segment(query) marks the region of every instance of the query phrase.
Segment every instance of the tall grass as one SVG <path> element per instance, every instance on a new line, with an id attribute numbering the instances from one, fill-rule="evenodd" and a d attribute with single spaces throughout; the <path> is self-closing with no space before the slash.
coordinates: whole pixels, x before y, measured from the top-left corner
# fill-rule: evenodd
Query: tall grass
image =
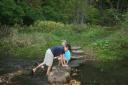
<path id="1" fill-rule="evenodd" d="M 46 49 L 54 45 L 59 45 L 61 44 L 61 40 L 65 39 L 73 45 L 79 45 L 86 51 L 84 52 L 89 52 L 90 50 L 91 55 L 93 55 L 98 59 L 102 61 L 106 61 L 121 60 L 127 58 L 128 46 L 128 39 L 127 28 L 104 27 L 95 25 L 64 25 L 63 23 L 63 26 L 55 23 L 53 23 L 59 26 L 53 27 L 51 26 L 47 29 L 49 30 L 42 31 L 40 30 L 39 32 L 38 28 L 41 26 L 38 27 L 38 25 L 33 25 L 29 27 L 16 27 L 12 30 L 10 35 L 1 39 L 0 42 L 0 50 L 1 56 L 11 56 L 21 58 L 41 58 L 44 56 L 45 52 Z M 42 29 L 44 28 L 39 28 Z"/>

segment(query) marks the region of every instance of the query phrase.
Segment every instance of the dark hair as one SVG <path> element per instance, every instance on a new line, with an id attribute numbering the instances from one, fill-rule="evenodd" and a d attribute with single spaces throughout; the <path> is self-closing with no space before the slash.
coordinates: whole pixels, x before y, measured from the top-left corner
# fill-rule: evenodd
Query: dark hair
<path id="1" fill-rule="evenodd" d="M 66 45 L 65 43 L 66 48 L 67 46 L 68 48 L 71 52 L 71 45 L 67 43 Z"/>

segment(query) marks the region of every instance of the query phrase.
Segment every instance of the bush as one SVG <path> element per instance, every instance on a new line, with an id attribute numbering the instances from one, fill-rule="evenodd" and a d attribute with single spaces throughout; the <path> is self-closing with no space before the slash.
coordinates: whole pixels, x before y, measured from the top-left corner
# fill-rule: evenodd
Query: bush
<path id="1" fill-rule="evenodd" d="M 0 9 L 1 7 L 0 12 L 0 19 L 1 21 L 0 22 L 3 24 L 14 25 L 16 23 L 21 23 L 22 21 L 22 17 L 24 13 L 23 9 L 18 5 L 16 4 L 14 0 L 1 0 L 0 3 Z"/>
<path id="2" fill-rule="evenodd" d="M 104 17 L 103 15 L 101 24 L 104 25 L 109 25 L 107 26 L 115 25 L 119 24 L 121 16 L 120 13 L 116 12 L 118 11 L 114 9 L 106 9 L 104 12 Z"/>
<path id="3" fill-rule="evenodd" d="M 99 23 L 101 19 L 100 13 L 98 9 L 93 7 L 90 7 L 88 8 L 86 14 L 87 12 L 87 18 L 86 22 L 88 23 L 95 24 L 99 24 Z"/>
<path id="4" fill-rule="evenodd" d="M 12 28 L 7 27 L 9 26 L 3 25 L 1 26 L 0 27 L 0 39 L 8 36 L 12 33 Z"/>
<path id="5" fill-rule="evenodd" d="M 36 27 L 35 30 L 40 31 L 46 32 L 50 32 L 56 29 L 62 28 L 63 29 L 65 25 L 64 24 L 60 22 L 48 21 L 37 21 L 34 26 Z"/>
<path id="6" fill-rule="evenodd" d="M 123 28 L 128 28 L 128 12 L 126 12 L 123 16 L 123 20 L 121 24 L 122 24 Z"/>
<path id="7" fill-rule="evenodd" d="M 33 22 L 37 20 L 41 20 L 44 19 L 43 14 L 41 8 L 35 9 L 28 4 L 27 0 L 0 0 L 0 9 L 1 7 L 0 12 L 0 21 L 1 19 L 0 23 L 2 24 L 11 25 L 18 24 L 22 25 L 22 24 L 26 25 L 30 25 L 34 23 Z"/>

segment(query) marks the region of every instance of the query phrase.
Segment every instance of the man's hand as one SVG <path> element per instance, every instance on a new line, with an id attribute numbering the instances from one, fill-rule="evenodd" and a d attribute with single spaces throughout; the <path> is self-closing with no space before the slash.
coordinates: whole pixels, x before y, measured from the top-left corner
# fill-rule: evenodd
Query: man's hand
<path id="1" fill-rule="evenodd" d="M 58 60 L 61 60 L 61 57 L 58 57 Z"/>
<path id="2" fill-rule="evenodd" d="M 59 57 L 54 57 L 54 59 L 57 59 Z"/>

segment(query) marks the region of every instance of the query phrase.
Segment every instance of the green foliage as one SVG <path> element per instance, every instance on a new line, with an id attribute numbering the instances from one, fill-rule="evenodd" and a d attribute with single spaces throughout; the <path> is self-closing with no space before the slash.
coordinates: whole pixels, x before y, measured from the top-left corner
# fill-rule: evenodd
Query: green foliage
<path id="1" fill-rule="evenodd" d="M 0 3 L 0 23 L 10 25 L 20 24 L 21 25 L 30 25 L 34 23 L 35 21 L 39 20 L 43 20 L 47 21 L 47 20 L 51 21 L 67 23 L 75 23 L 79 24 L 84 23 L 98 24 L 105 25 L 114 25 L 120 23 L 120 19 L 123 17 L 121 15 L 127 11 L 127 4 L 128 2 L 126 0 L 120 1 L 121 0 L 117 0 L 123 3 L 122 4 L 125 6 L 121 6 L 121 4 L 115 1 L 106 1 L 101 2 L 101 0 L 96 1 L 94 0 L 95 1 L 71 0 L 61 0 L 63 1 L 57 0 L 35 0 L 37 1 L 29 0 L 1 0 Z M 111 8 L 110 6 L 111 4 Z"/>
<path id="2" fill-rule="evenodd" d="M 99 24 L 101 20 L 102 15 L 101 17 L 100 14 L 100 13 L 98 9 L 93 7 L 94 6 L 90 6 L 90 8 L 89 6 L 86 13 L 87 17 L 87 22 L 93 24 Z"/>
<path id="3" fill-rule="evenodd" d="M 2 24 L 8 24 L 21 23 L 22 19 L 21 19 L 23 12 L 22 8 L 20 6 L 16 5 L 15 1 L 13 0 L 1 0 L 0 3 L 0 9 L 1 7 L 0 12 L 1 10 L 0 15 L 0 20 Z"/>
<path id="4" fill-rule="evenodd" d="M 81 25 L 83 26 L 77 25 L 66 25 L 62 23 L 58 23 L 50 21 L 38 21 L 40 22 L 36 22 L 35 25 L 27 27 L 17 27 L 11 31 L 10 35 L 8 36 L 3 37 L 0 41 L 0 49 L 1 56 L 6 56 L 4 55 L 19 57 L 19 58 L 23 57 L 32 58 L 38 57 L 42 57 L 44 54 L 46 49 L 54 45 L 59 45 L 61 44 L 60 40 L 65 39 L 71 43 L 73 45 L 79 45 L 84 49 L 88 49 L 86 50 L 92 51 L 91 54 L 96 56 L 99 60 L 103 61 L 120 60 L 128 58 L 127 55 L 128 44 L 127 29 L 125 28 L 120 28 L 116 29 L 114 28 L 104 27 L 93 25 Z M 40 29 L 38 28 L 41 27 Z M 77 29 L 79 28 L 80 30 Z"/>
<path id="5" fill-rule="evenodd" d="M 102 24 L 105 25 L 111 25 L 109 26 L 113 25 L 121 23 L 120 22 L 121 17 L 120 13 L 116 12 L 118 11 L 114 9 L 106 9 L 104 13 L 104 17 L 102 17 L 102 22 L 103 20 Z"/>
<path id="6" fill-rule="evenodd" d="M 39 31 L 48 32 L 52 31 L 56 29 L 63 29 L 64 28 L 64 24 L 59 22 L 49 21 L 37 21 L 34 26 L 37 28 L 35 30 Z"/>
<path id="7" fill-rule="evenodd" d="M 32 8 L 29 4 L 28 5 L 26 1 L 22 1 L 18 2 L 14 0 L 1 0 L 0 3 L 0 9 L 1 7 L 0 12 L 1 10 L 0 15 L 0 23 L 9 25 L 20 24 L 25 24 L 25 25 L 29 23 L 31 24 L 33 23 L 32 21 L 36 20 L 43 19 L 42 13 L 40 8 L 36 9 Z M 30 20 L 28 20 L 29 17 Z M 27 20 L 26 18 L 27 17 Z"/>
<path id="8" fill-rule="evenodd" d="M 24 30 L 21 31 L 23 32 L 16 30 L 18 29 L 16 29 L 12 31 L 11 35 L 0 40 L 0 56 L 3 57 L 7 56 L 11 57 L 24 58 L 28 58 L 30 59 L 35 58 L 39 58 L 44 57 L 44 56 L 46 49 L 54 45 L 61 44 L 61 41 L 58 39 L 59 38 L 49 33 L 36 32 L 35 30 L 35 32 L 33 31 L 29 33 Z"/>
<path id="9" fill-rule="evenodd" d="M 126 27 L 125 29 L 116 30 L 112 31 L 108 31 L 108 34 L 106 31 L 108 30 L 104 30 L 103 33 L 107 36 L 102 37 L 98 37 L 95 41 L 96 42 L 94 42 L 89 46 L 93 46 L 93 48 L 97 50 L 96 54 L 98 55 L 96 56 L 100 56 L 98 58 L 104 61 L 113 60 L 121 60 L 127 58 L 126 56 L 128 55 L 126 54 L 128 50 L 126 50 L 128 46 L 127 47 L 128 41 L 128 37 L 126 36 L 128 36 L 126 32 L 127 31 Z M 111 34 L 111 35 L 109 34 L 110 32 Z"/>
<path id="10" fill-rule="evenodd" d="M 127 12 L 123 15 L 123 19 L 122 23 L 121 23 L 123 28 L 128 28 L 128 12 Z"/>
<path id="11" fill-rule="evenodd" d="M 12 31 L 12 28 L 9 27 L 5 25 L 1 25 L 3 26 L 0 26 L 0 39 L 1 39 L 6 36 L 6 37 L 10 35 L 11 35 Z"/>
<path id="12" fill-rule="evenodd" d="M 109 45 L 110 43 L 110 41 L 106 40 L 100 40 L 96 42 L 92 45 L 94 45 L 97 46 L 102 49 L 106 49 L 107 48 L 111 45 Z"/>

